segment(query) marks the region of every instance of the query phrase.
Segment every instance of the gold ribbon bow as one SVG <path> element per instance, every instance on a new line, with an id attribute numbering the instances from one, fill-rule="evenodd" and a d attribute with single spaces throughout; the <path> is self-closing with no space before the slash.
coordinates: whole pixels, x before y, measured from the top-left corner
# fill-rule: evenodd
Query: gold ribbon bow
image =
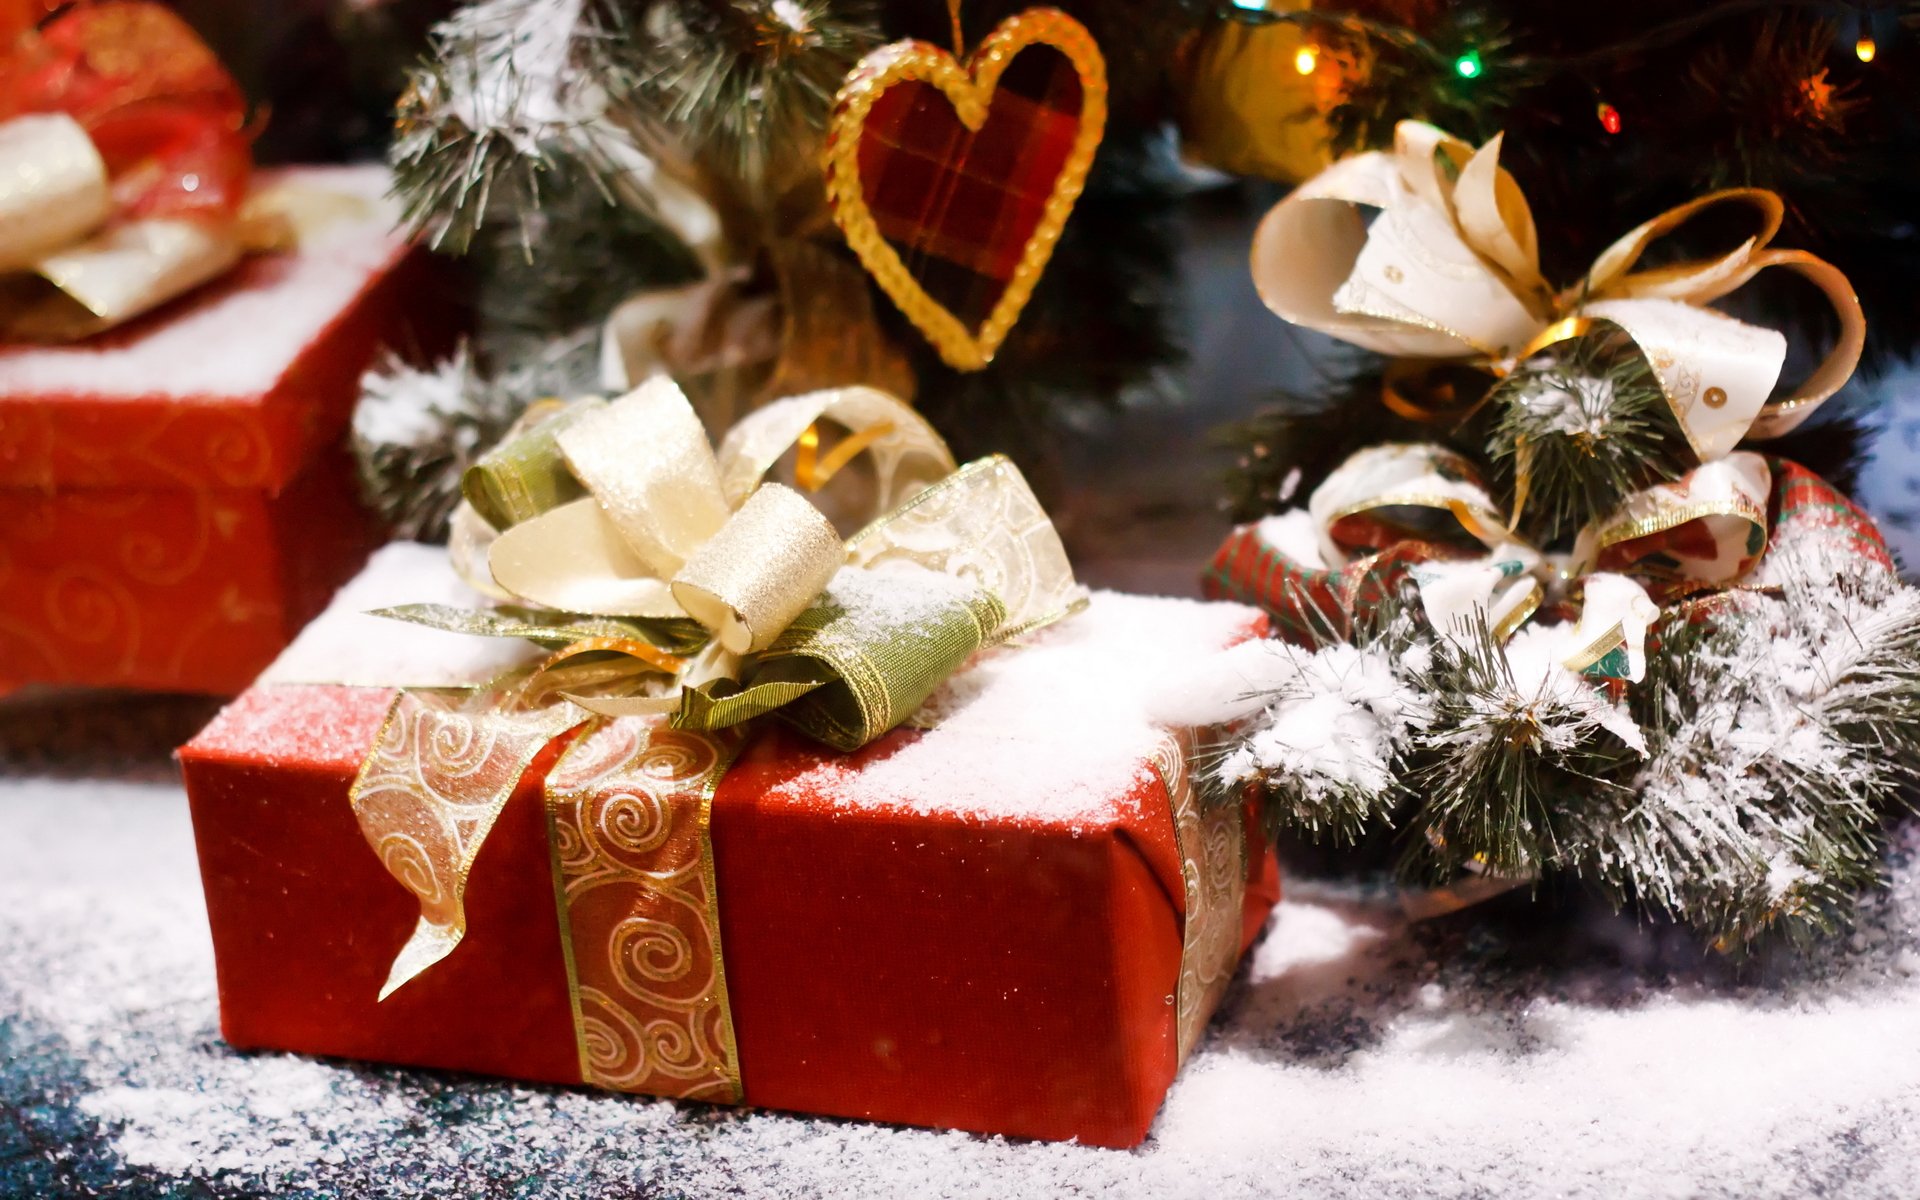
<path id="1" fill-rule="evenodd" d="M 1771 438 L 1791 431 L 1849 378 L 1864 345 L 1864 317 L 1851 287 L 1839 269 L 1806 252 L 1769 248 L 1783 216 L 1782 200 L 1772 191 L 1751 188 L 1717 191 L 1661 214 L 1614 242 L 1575 286 L 1556 292 L 1540 274 L 1535 224 L 1523 192 L 1498 162 L 1500 134 L 1478 150 L 1428 124 L 1405 120 L 1396 127 L 1395 148 L 1343 158 L 1296 189 L 1263 219 L 1252 245 L 1255 284 L 1267 306 L 1287 320 L 1395 358 L 1481 359 L 1499 371 L 1602 320 L 1617 326 L 1641 348 L 1700 461 L 1723 457 L 1745 437 Z M 1814 373 L 1784 397 L 1770 400 L 1787 353 L 1785 336 L 1706 308 L 1772 266 L 1803 274 L 1824 292 L 1839 318 L 1840 336 Z M 1760 216 L 1760 230 L 1720 257 L 1635 271 L 1648 247 L 1706 210 L 1729 205 L 1750 207 Z M 1381 210 L 1369 226 L 1355 206 Z"/>
<path id="2" fill-rule="evenodd" d="M 850 750 L 898 724 L 973 651 L 1055 620 L 1085 603 L 1057 534 L 1015 466 L 996 456 L 957 470 L 945 443 L 911 407 L 874 388 L 831 389 L 777 401 L 734 425 L 715 452 L 687 398 L 670 379 L 658 375 L 615 402 L 576 402 L 510 441 L 468 476 L 468 504 L 456 517 L 455 563 L 475 585 L 553 615 L 548 631 L 579 634 L 554 660 L 605 650 L 629 655 L 634 671 L 672 674 L 679 687 L 604 695 L 566 689 L 566 698 L 607 717 L 671 712 L 678 727 L 710 729 L 731 725 L 828 689 L 783 714 L 819 740 Z M 824 514 L 795 490 L 763 478 L 789 450 L 796 450 L 795 482 L 816 491 L 861 452 L 874 463 L 871 510 L 893 509 L 844 543 Z M 691 661 L 659 652 L 683 648 L 689 621 L 711 634 L 702 652 Z M 822 423 L 846 429 L 844 440 L 822 454 Z M 629 626 L 567 624 L 580 615 L 636 621 Z M 444 613 L 395 613 L 445 625 Z M 616 677 L 598 669 L 589 673 L 597 688 Z M 910 656 L 887 650 L 905 639 L 916 647 Z M 472 633 L 496 630 L 455 622 Z"/>
<path id="3" fill-rule="evenodd" d="M 1655 594 L 1664 599 L 1733 586 L 1759 562 L 1767 544 L 1771 471 L 1764 456 L 1743 450 L 1700 466 L 1680 479 L 1643 490 L 1581 532 L 1570 555 L 1549 555 L 1513 537 L 1491 496 L 1461 457 L 1435 444 L 1388 444 L 1359 451 L 1334 471 L 1310 497 L 1308 505 L 1324 566 L 1337 569 L 1348 562 L 1347 546 L 1446 539 L 1434 519 L 1450 520 L 1484 546 L 1486 554 L 1461 560 L 1439 554 L 1412 567 L 1423 608 L 1437 633 L 1457 636 L 1484 623 L 1498 642 L 1507 642 L 1548 602 L 1580 597 L 1577 618 L 1539 628 L 1528 649 L 1577 673 L 1637 683 L 1645 671 L 1645 634 L 1660 614 Z"/>
<path id="4" fill-rule="evenodd" d="M 425 605 L 386 610 L 383 614 L 472 634 L 519 637 L 560 648 L 544 662 L 471 690 L 403 690 L 352 788 L 355 816 L 390 872 L 420 899 L 421 918 L 394 961 L 382 998 L 452 952 L 465 935 L 465 881 L 482 844 L 534 757 L 554 738 L 598 715 L 550 775 L 547 801 L 562 879 L 563 921 L 575 914 L 569 880 L 590 891 L 604 871 L 569 856 L 597 845 L 587 813 L 645 799 L 659 810 L 653 822 L 674 859 L 629 875 L 644 907 L 701 914 L 700 940 L 712 946 L 712 968 L 676 974 L 700 999 L 663 1002 L 683 1023 L 677 1041 L 710 1048 L 689 1078 L 738 1082 L 726 1024 L 705 806 L 742 739 L 731 728 L 770 711 L 837 748 L 853 750 L 910 718 L 936 686 L 976 651 L 1065 617 L 1087 603 L 1052 524 L 1011 461 L 994 456 L 957 470 L 946 444 L 908 405 L 872 388 L 840 388 L 783 399 L 736 423 L 715 451 L 683 393 L 667 377 L 655 377 L 620 399 L 547 405 L 469 473 L 451 554 L 468 582 L 518 604 L 478 613 Z M 818 488 L 860 452 L 873 459 L 872 521 L 844 544 L 827 518 L 796 491 L 763 478 L 791 450 L 802 487 Z M 578 787 L 574 767 L 612 741 L 624 747 Z M 583 1033 L 583 1078 L 619 1079 L 613 1069 L 589 1070 L 594 1053 Z M 846 430 L 832 449 L 822 447 L 823 424 Z M 593 1000 L 576 977 L 576 1005 Z"/>

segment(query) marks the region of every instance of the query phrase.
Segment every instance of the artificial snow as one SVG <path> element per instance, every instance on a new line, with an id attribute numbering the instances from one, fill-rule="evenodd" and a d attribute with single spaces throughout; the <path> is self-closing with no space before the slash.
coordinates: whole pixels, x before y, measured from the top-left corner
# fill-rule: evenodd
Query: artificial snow
<path id="1" fill-rule="evenodd" d="M 1501 688 L 1496 695 L 1475 699 L 1475 713 L 1490 723 L 1463 731 L 1467 737 L 1483 736 L 1527 713 L 1538 719 L 1532 722 L 1542 749 L 1566 753 L 1588 740 L 1595 729 L 1604 729 L 1641 755 L 1646 753 L 1645 736 L 1622 704 L 1609 698 L 1592 680 L 1566 667 L 1563 662 L 1568 642 L 1566 626 L 1535 623 L 1523 627 L 1502 647 L 1510 688 Z M 1434 740 L 1437 745 L 1451 744 L 1455 740 L 1443 735 Z"/>
<path id="2" fill-rule="evenodd" d="M 1113 814 L 1113 802 L 1149 776 L 1162 725 L 1155 708 L 1163 686 L 1176 672 L 1247 636 L 1260 618 L 1246 606 L 1099 592 L 1085 610 L 1009 645 L 986 652 L 937 690 L 917 723 L 931 726 L 918 740 L 854 772 L 832 758 L 786 785 L 830 795 L 842 806 L 1079 824 Z M 538 655 L 522 640 L 466 636 L 367 614 L 371 610 L 409 602 L 479 608 L 484 600 L 454 576 L 444 547 L 397 543 L 386 545 L 262 676 L 261 684 L 336 684 L 370 686 L 454 686 L 483 681 Z M 943 611 L 965 588 L 917 567 L 887 567 L 890 607 L 880 618 L 890 628 L 915 614 Z M 832 583 L 852 600 L 869 582 L 864 571 L 843 570 Z M 248 711 L 244 701 L 229 711 L 238 720 Z M 873 603 L 852 607 L 873 614 Z"/>
<path id="3" fill-rule="evenodd" d="M 337 593 L 325 611 L 302 631 L 260 678 L 260 684 L 331 684 L 378 687 L 462 686 L 490 679 L 537 656 L 537 647 L 521 639 L 484 637 L 443 631 L 396 619 L 370 615 L 375 610 L 408 604 L 439 604 L 465 609 L 481 609 L 489 602 L 454 575 L 446 547 L 396 541 L 377 550 L 361 574 Z"/>
<path id="4" fill-rule="evenodd" d="M 98 400 L 153 398 L 226 401 L 258 397 L 275 386 L 297 358 L 387 263 L 403 250 L 397 205 L 386 195 L 390 180 L 384 167 L 292 168 L 260 173 L 257 187 L 284 186 L 343 194 L 362 211 L 321 225 L 294 252 L 250 258 L 231 276 L 141 319 L 129 334 L 111 332 L 75 345 L 10 347 L 0 352 L 0 408 L 11 398 L 72 394 Z"/>
<path id="5" fill-rule="evenodd" d="M 1390 895 L 1295 884 L 1170 1096 L 1147 1144 L 1132 1152 L 1022 1142 L 230 1050 L 218 1039 L 214 977 L 184 797 L 174 786 L 17 777 L 0 784 L 0 1033 L 11 1047 L 0 1090 L 22 1069 L 70 1098 L 78 1129 L 44 1153 L 57 1166 L 104 1155 L 114 1176 L 151 1190 L 230 1195 L 313 1191 L 354 1197 L 652 1195 L 840 1200 L 908 1196 L 1000 1200 L 1084 1196 L 1219 1200 L 1283 1195 L 1384 1200 L 1394 1197 L 1909 1197 L 1920 1127 L 1920 827 L 1896 833 L 1889 894 L 1869 900 L 1859 932 L 1803 962 L 1779 962 L 1743 981 L 1696 948 L 1671 952 L 1661 935 L 1594 911 L 1513 943 L 1495 921 L 1466 941 L 1404 924 Z"/>
<path id="6" fill-rule="evenodd" d="M 1087 609 L 1006 648 L 990 652 L 943 685 L 928 702 L 928 732 L 887 757 L 852 770 L 830 759 L 785 785 L 804 793 L 830 795 L 844 808 L 882 808 L 986 820 L 1010 817 L 1077 824 L 1111 814 L 1114 800 L 1151 775 L 1151 757 L 1161 734 L 1154 710 L 1160 687 L 1175 671 L 1245 637 L 1258 618 L 1244 606 L 1095 592 Z"/>
<path id="7" fill-rule="evenodd" d="M 1318 524 L 1306 508 L 1294 508 L 1262 519 L 1256 524 L 1257 536 L 1269 548 L 1281 554 L 1302 568 L 1317 570 L 1327 569 L 1321 549 L 1321 532 Z"/>
<path id="8" fill-rule="evenodd" d="M 1512 398 L 1512 402 L 1526 409 L 1543 423 L 1545 432 L 1559 433 L 1570 437 L 1603 438 L 1609 431 L 1614 405 L 1614 387 L 1611 379 L 1605 376 L 1572 377 L 1555 375 L 1539 377 Z"/>
<path id="9" fill-rule="evenodd" d="M 1150 712 L 1166 724 L 1203 726 L 1251 719 L 1246 733 L 1213 769 L 1225 781 L 1242 780 L 1262 771 L 1296 778 L 1307 797 L 1316 797 L 1329 788 L 1381 791 L 1391 786 L 1394 754 L 1412 730 L 1424 726 L 1430 717 L 1416 691 L 1398 678 L 1385 653 L 1341 643 L 1314 650 L 1264 638 L 1195 659 L 1168 676 Z"/>
<path id="10" fill-rule="evenodd" d="M 481 433 L 479 425 L 456 426 L 449 418 L 464 409 L 464 396 L 474 369 L 464 343 L 453 356 L 429 367 L 419 368 L 394 355 L 367 371 L 361 380 L 361 398 L 355 409 L 352 424 L 354 437 L 367 445 L 418 448 L 451 433 L 451 449 L 473 456 Z"/>

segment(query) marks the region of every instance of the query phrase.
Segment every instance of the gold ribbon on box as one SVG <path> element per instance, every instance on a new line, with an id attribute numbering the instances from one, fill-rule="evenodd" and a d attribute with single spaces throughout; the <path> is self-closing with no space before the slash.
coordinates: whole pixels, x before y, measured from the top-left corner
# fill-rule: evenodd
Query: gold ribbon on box
<path id="1" fill-rule="evenodd" d="M 447 630 L 530 639 L 554 650 L 543 660 L 471 689 L 402 690 L 351 791 L 362 830 L 390 873 L 420 899 L 420 916 L 381 993 L 384 998 L 451 953 L 465 935 L 465 882 L 482 844 L 534 758 L 557 737 L 579 729 L 546 780 L 547 821 L 583 1078 L 602 1087 L 735 1101 L 742 1096 L 727 1007 L 707 819 L 713 792 L 752 720 L 772 714 L 835 748 L 854 750 L 912 717 L 932 691 L 976 652 L 1066 617 L 1086 603 L 1053 526 L 1013 464 L 996 456 L 957 469 L 945 444 L 913 409 L 873 388 L 845 388 L 790 397 L 753 412 L 714 448 L 679 388 L 658 376 L 621 398 L 546 405 L 469 473 L 452 553 L 460 572 L 507 603 L 480 613 L 428 605 L 386 610 L 384 614 Z M 799 485 L 817 490 L 861 453 L 873 464 L 859 511 L 880 514 L 843 543 L 832 523 L 799 492 L 764 477 L 791 450 Z M 1192 937 L 1209 927 L 1190 900 Z"/>
<path id="2" fill-rule="evenodd" d="M 1554 342 L 1581 335 L 1601 320 L 1618 327 L 1643 351 L 1693 450 L 1702 462 L 1728 454 L 1744 438 L 1769 438 L 1792 431 L 1849 378 L 1864 345 L 1864 317 L 1851 287 L 1838 269 L 1808 253 L 1769 247 L 1783 217 L 1782 200 L 1772 191 L 1751 188 L 1720 190 L 1670 210 L 1630 231 L 1601 254 L 1578 284 L 1556 292 L 1540 274 L 1536 229 L 1524 194 L 1499 163 L 1500 135 L 1478 149 L 1428 124 L 1405 120 L 1396 127 L 1394 148 L 1341 159 L 1296 189 L 1261 221 L 1252 249 L 1253 278 L 1266 305 L 1287 320 L 1398 359 L 1471 361 L 1500 373 Z M 1812 375 L 1780 399 L 1769 399 L 1786 357 L 1786 338 L 1707 307 L 1773 266 L 1799 273 L 1822 290 L 1838 318 L 1839 337 Z M 1650 247 L 1704 212 L 1727 207 L 1749 208 L 1758 219 L 1757 231 L 1719 257 L 1635 271 Z M 1361 206 L 1380 210 L 1369 225 L 1356 209 Z"/>
<path id="3" fill-rule="evenodd" d="M 1154 752 L 1153 767 L 1167 792 L 1181 863 L 1185 915 L 1180 972 L 1174 996 L 1177 1063 L 1184 1063 L 1231 982 L 1239 957 L 1251 855 L 1243 813 L 1238 804 L 1202 803 L 1191 774 L 1198 743 L 1193 731 L 1167 732 Z"/>

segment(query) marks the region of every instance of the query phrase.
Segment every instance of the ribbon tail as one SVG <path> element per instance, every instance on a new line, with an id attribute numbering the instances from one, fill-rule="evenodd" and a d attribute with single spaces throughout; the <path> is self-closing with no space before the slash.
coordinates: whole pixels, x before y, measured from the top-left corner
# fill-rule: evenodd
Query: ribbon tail
<path id="1" fill-rule="evenodd" d="M 383 1001 L 413 979 L 451 954 L 464 938 L 465 930 L 464 919 L 453 925 L 443 925 L 432 922 L 424 913 L 419 919 L 413 932 L 392 963 L 388 976 L 376 999 Z"/>
<path id="2" fill-rule="evenodd" d="M 1563 665 L 1575 672 L 1601 678 L 1640 682 L 1646 675 L 1645 643 L 1648 628 L 1659 619 L 1660 610 L 1640 584 L 1624 575 L 1599 574 L 1588 577 L 1584 582 L 1582 612 L 1569 638 L 1572 647 L 1562 658 Z"/>
<path id="3" fill-rule="evenodd" d="M 520 672 L 479 694 L 436 691 L 403 691 L 398 695 L 348 795 L 361 831 L 389 873 L 419 900 L 421 912 L 414 931 L 396 956 L 379 997 L 384 999 L 453 952 L 466 934 L 465 890 L 472 863 L 528 767 L 549 741 L 580 721 L 579 712 L 565 703 L 530 712 L 512 711 Z"/>
<path id="4" fill-rule="evenodd" d="M 773 661 L 756 673 L 752 681 L 743 686 L 723 681 L 683 689 L 671 723 L 675 728 L 708 731 L 732 727 L 776 711 L 803 698 L 834 681 L 836 674 L 825 664 L 812 659 L 786 658 Z"/>

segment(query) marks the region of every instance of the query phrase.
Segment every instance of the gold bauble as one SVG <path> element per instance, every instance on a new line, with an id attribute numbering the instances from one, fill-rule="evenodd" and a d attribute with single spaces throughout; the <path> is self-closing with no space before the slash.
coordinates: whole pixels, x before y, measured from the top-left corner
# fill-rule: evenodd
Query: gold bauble
<path id="1" fill-rule="evenodd" d="M 1182 149 L 1188 160 L 1233 174 L 1262 176 L 1294 184 L 1332 163 L 1324 115 L 1326 103 L 1339 91 L 1342 64 L 1301 27 L 1286 23 L 1255 25 L 1226 19 L 1201 34 L 1188 49 L 1181 112 Z M 1297 0 L 1268 0 L 1269 11 L 1286 12 L 1312 7 Z"/>

